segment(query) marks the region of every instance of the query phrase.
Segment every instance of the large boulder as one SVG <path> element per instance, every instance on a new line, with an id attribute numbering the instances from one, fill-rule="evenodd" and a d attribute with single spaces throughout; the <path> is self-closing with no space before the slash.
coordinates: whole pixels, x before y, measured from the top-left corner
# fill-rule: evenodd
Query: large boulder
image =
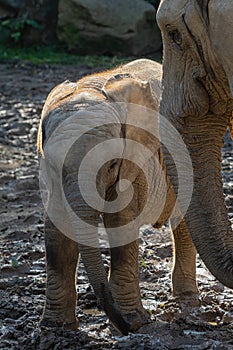
<path id="1" fill-rule="evenodd" d="M 59 40 L 66 43 L 69 49 L 78 53 L 85 54 L 116 54 L 141 56 L 141 55 L 153 53 L 161 49 L 161 39 L 160 32 L 155 21 L 155 7 L 143 0 L 59 0 L 58 30 L 57 32 Z"/>
<path id="2" fill-rule="evenodd" d="M 0 36 L 0 42 L 9 43 L 12 41 L 23 46 L 30 46 L 35 44 L 49 44 L 57 41 L 56 34 L 58 4 L 58 0 L 0 0 L 0 18 L 2 21 L 2 32 Z"/>
<path id="3" fill-rule="evenodd" d="M 0 5 L 3 5 L 7 7 L 15 9 L 19 9 L 21 8 L 23 3 L 24 3 L 24 0 L 0 0 Z"/>
<path id="4" fill-rule="evenodd" d="M 35 44 L 49 44 L 55 42 L 56 38 L 56 31 L 58 11 L 58 0 L 24 0 L 24 4 L 20 10 L 19 17 L 31 20 L 32 22 L 24 28 L 22 35 L 22 40 L 25 46 L 29 46 Z"/>

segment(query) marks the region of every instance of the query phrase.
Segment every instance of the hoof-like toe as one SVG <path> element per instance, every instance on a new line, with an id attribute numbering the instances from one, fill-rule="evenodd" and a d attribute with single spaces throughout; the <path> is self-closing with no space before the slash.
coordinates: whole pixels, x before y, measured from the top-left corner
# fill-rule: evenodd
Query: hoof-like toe
<path id="1" fill-rule="evenodd" d="M 71 322 L 53 320 L 48 318 L 43 318 L 40 322 L 40 327 L 53 328 L 62 328 L 68 330 L 74 330 L 74 331 L 78 329 L 79 325 L 78 319 Z"/>
<path id="2" fill-rule="evenodd" d="M 199 298 L 199 294 L 197 293 L 188 292 L 186 293 L 182 293 L 178 295 L 175 296 L 175 299 L 181 304 L 185 306 L 186 305 L 192 307 L 196 307 L 200 305 L 201 303 Z"/>
<path id="3" fill-rule="evenodd" d="M 140 328 L 144 325 L 150 323 L 151 321 L 149 314 L 145 310 L 141 311 L 142 310 L 137 310 L 128 313 L 124 315 L 127 320 L 130 324 L 130 331 L 133 332 L 137 331 Z"/>

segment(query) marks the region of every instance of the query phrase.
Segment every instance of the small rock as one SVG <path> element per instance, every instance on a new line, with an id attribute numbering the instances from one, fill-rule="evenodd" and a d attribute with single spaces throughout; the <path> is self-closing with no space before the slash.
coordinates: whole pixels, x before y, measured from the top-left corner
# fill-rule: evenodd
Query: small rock
<path id="1" fill-rule="evenodd" d="M 226 315 L 225 313 L 222 319 L 222 323 L 224 324 L 228 324 L 233 322 L 233 314 L 231 312 L 227 312 Z"/>
<path id="2" fill-rule="evenodd" d="M 218 282 L 214 285 L 213 285 L 212 289 L 216 292 L 218 293 L 222 293 L 224 290 L 224 286 L 219 282 Z"/>
<path id="3" fill-rule="evenodd" d="M 19 197 L 16 193 L 9 193 L 7 194 L 6 195 L 6 199 L 9 201 L 14 201 L 20 198 Z"/>

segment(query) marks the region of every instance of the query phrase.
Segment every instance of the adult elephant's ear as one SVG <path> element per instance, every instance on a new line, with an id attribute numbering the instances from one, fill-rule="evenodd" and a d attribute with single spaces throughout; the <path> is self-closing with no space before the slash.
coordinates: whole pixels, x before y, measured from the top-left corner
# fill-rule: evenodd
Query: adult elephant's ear
<path id="1" fill-rule="evenodd" d="M 127 118 L 123 126 L 125 133 L 125 147 L 122 157 L 123 159 L 119 175 L 119 180 L 127 179 L 129 181 L 119 181 L 119 187 L 120 191 L 124 191 L 129 187 L 130 183 L 133 183 L 141 170 L 144 170 L 145 163 L 158 152 L 159 147 L 158 128 L 158 112 L 160 93 L 160 81 L 153 81 L 153 83 L 136 79 L 128 74 L 118 74 L 107 81 L 103 88 L 103 92 L 108 99 L 113 102 L 123 102 L 126 104 L 127 112 Z"/>
<path id="2" fill-rule="evenodd" d="M 224 2 L 217 0 L 213 0 L 209 2 L 208 8 L 209 26 L 209 33 L 211 42 L 216 54 L 218 59 L 222 66 L 226 74 L 228 81 L 231 93 L 231 97 L 233 97 L 233 67 L 232 63 L 233 59 L 233 40 L 232 36 L 233 20 L 233 1 L 224 1 Z"/>

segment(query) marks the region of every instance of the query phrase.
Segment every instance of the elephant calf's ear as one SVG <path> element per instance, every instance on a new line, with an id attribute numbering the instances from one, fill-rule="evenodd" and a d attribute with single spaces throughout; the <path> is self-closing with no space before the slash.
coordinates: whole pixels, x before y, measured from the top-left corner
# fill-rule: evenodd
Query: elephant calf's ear
<path id="1" fill-rule="evenodd" d="M 119 173 L 119 190 L 123 192 L 127 190 L 131 183 L 133 183 L 145 165 L 153 155 L 155 155 L 159 147 L 159 142 L 157 137 L 157 125 L 158 117 L 156 111 L 158 111 L 158 99 L 160 92 L 153 88 L 149 82 L 145 81 L 141 81 L 128 76 L 121 75 L 114 78 L 109 79 L 102 90 L 109 100 L 116 102 L 125 102 L 127 105 L 127 119 L 125 122 L 125 147 L 122 157 L 122 161 Z"/>
<path id="2" fill-rule="evenodd" d="M 73 83 L 68 80 L 58 85 L 54 88 L 51 91 L 47 97 L 47 98 L 43 107 L 37 136 L 37 148 L 38 154 L 44 156 L 43 145 L 44 132 L 43 127 L 43 123 L 44 119 L 48 116 L 50 111 L 56 108 L 59 104 L 64 102 L 64 100 L 75 92 L 77 85 L 76 83 Z"/>
<path id="3" fill-rule="evenodd" d="M 103 85 L 102 91 L 106 97 L 110 100 L 112 100 L 115 102 L 128 102 L 131 92 L 132 87 L 135 83 L 135 81 L 131 75 L 129 74 L 118 74 L 107 80 L 107 81 L 104 86 Z"/>
<path id="4" fill-rule="evenodd" d="M 151 91 L 150 83 L 146 81 L 141 81 L 134 78 L 129 74 L 118 74 L 108 80 L 103 87 L 102 91 L 107 98 L 116 102 L 124 102 L 137 104 L 147 106 L 153 108 L 154 106 L 154 102 Z"/>

